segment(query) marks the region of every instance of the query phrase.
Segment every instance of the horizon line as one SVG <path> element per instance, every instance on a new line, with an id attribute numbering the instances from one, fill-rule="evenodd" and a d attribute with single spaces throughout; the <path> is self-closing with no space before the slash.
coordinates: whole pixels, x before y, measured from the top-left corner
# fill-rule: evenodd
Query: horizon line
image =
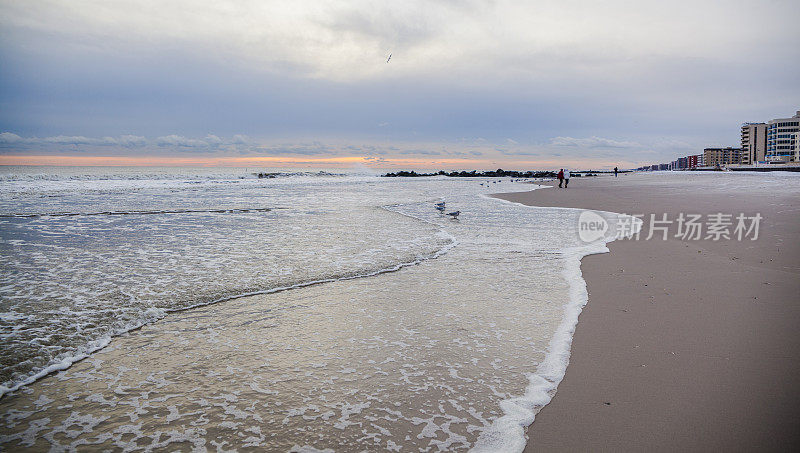
<path id="1" fill-rule="evenodd" d="M 561 160 L 520 160 L 444 159 L 428 160 L 420 159 L 382 158 L 369 156 L 311 157 L 296 158 L 273 156 L 233 157 L 191 157 L 109 156 L 39 155 L 0 155 L 0 166 L 112 167 L 199 167 L 212 168 L 217 167 L 244 168 L 268 165 L 272 167 L 292 168 L 303 167 L 327 167 L 344 168 L 365 167 L 375 169 L 434 169 L 438 170 L 487 169 L 541 168 L 560 167 L 603 168 L 624 167 L 637 168 L 630 162 L 613 164 L 606 161 L 578 160 L 567 159 Z"/>

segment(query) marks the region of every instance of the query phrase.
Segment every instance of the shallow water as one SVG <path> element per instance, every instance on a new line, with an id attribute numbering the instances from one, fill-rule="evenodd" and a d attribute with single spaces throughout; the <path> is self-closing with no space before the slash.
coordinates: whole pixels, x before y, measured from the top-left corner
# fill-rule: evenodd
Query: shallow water
<path id="1" fill-rule="evenodd" d="M 21 177 L 3 182 L 2 213 L 48 214 L 66 212 L 94 215 L 2 217 L 2 289 L 4 367 L 6 386 L 78 357 L 138 325 L 145 327 L 118 337 L 88 359 L 6 395 L 0 402 L 2 448 L 71 449 L 87 446 L 118 449 L 245 449 L 284 451 L 305 446 L 342 451 L 380 450 L 429 451 L 470 449 L 484 431 L 516 436 L 493 425 L 505 413 L 500 403 L 525 393 L 538 366 L 552 354 L 554 337 L 564 336 L 565 309 L 574 303 L 579 276 L 564 273 L 580 257 L 574 210 L 529 208 L 482 196 L 488 192 L 528 190 L 532 185 L 449 178 L 399 179 L 364 176 L 294 176 L 272 180 L 187 177 L 178 173 L 161 179 L 69 178 L 67 191 L 55 180 L 43 187 Z M 462 213 L 458 221 L 439 214 L 431 204 L 442 199 Z M 118 215 L 98 212 L 179 210 L 205 211 Z M 277 292 L 269 291 L 322 280 L 328 282 Z M 187 310 L 183 309 L 251 293 L 260 293 Z M 266 208 L 270 211 L 210 212 Z"/>

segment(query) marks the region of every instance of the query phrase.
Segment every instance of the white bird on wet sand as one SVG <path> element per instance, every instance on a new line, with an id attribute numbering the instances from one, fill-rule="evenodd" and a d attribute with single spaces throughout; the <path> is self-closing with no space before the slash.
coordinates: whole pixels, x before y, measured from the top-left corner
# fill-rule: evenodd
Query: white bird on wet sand
<path id="1" fill-rule="evenodd" d="M 457 219 L 460 214 L 460 211 L 456 211 L 452 212 L 446 214 L 450 216 L 454 219 Z"/>
<path id="2" fill-rule="evenodd" d="M 436 209 L 441 212 L 443 212 L 445 208 L 445 202 L 443 201 L 441 202 L 435 203 L 435 209 Z"/>

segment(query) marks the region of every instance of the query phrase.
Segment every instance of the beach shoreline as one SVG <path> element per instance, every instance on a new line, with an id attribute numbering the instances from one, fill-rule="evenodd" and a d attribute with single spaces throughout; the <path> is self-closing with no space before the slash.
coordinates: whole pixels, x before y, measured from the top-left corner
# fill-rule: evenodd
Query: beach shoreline
<path id="1" fill-rule="evenodd" d="M 225 195 L 231 203 L 251 202 L 254 193 L 272 193 L 261 205 L 297 204 L 299 208 L 243 219 L 240 214 L 181 215 L 160 220 L 154 236 L 123 235 L 120 249 L 132 249 L 154 243 L 153 260 L 126 260 L 126 266 L 108 269 L 110 282 L 120 268 L 119 284 L 146 273 L 135 266 L 139 261 L 173 279 L 180 300 L 193 302 L 220 288 L 238 293 L 252 270 L 294 280 L 356 269 L 362 274 L 378 265 L 406 263 L 408 256 L 420 263 L 368 278 L 341 279 L 280 292 L 266 292 L 185 310 L 170 310 L 170 316 L 118 337 L 92 356 L 0 398 L 1 443 L 3 448 L 54 449 L 163 449 L 202 450 L 210 445 L 288 451 L 305 446 L 340 451 L 465 450 L 504 413 L 502 401 L 525 393 L 529 371 L 548 358 L 547 350 L 563 318 L 563 301 L 570 297 L 571 282 L 562 277 L 566 260 L 580 283 L 577 256 L 564 256 L 563 249 L 580 245 L 563 209 L 533 209 L 484 197 L 490 189 L 481 181 L 357 179 L 316 183 L 310 191 L 304 178 L 277 184 L 266 181 L 220 185 L 200 191 L 192 203 L 217 205 L 204 194 Z M 196 261 L 173 260 L 168 269 L 156 258 L 185 256 L 183 242 L 169 242 L 177 237 L 210 247 L 196 252 Z M 500 431 L 501 441 L 512 437 L 517 451 L 525 446 L 524 426 L 531 421 Z M 161 195 L 162 190 L 128 199 L 127 191 L 111 202 L 111 211 Z M 431 193 L 447 200 L 448 207 L 465 214 L 457 221 L 434 210 Z M 218 264 L 205 282 L 196 278 L 194 263 Z M 127 291 L 152 297 L 152 277 Z M 125 216 L 118 228 L 140 232 L 141 221 Z M 524 191 L 530 186 L 503 181 L 503 190 Z M 104 225 L 102 218 L 88 216 L 88 232 Z M 199 240 L 216 226 L 227 226 L 207 242 Z M 177 221 L 200 227 L 189 234 L 175 226 Z M 235 248 L 230 241 L 249 237 L 255 241 Z M 104 266 L 84 264 L 80 268 L 102 273 Z M 370 194 L 357 197 L 368 182 Z M 62 281 L 81 281 L 68 273 Z M 40 222 L 50 229 L 62 224 Z M 161 303 L 160 308 L 187 307 Z M 146 227 L 156 218 L 143 218 Z M 110 257 L 119 260 L 124 250 Z M 25 227 L 33 221 L 18 220 Z"/>
<path id="2" fill-rule="evenodd" d="M 285 451 L 305 445 L 342 451 L 415 449 L 521 451 L 526 445 L 525 427 L 534 419 L 531 411 L 543 407 L 529 431 L 528 451 L 780 449 L 794 443 L 798 398 L 791 381 L 796 373 L 798 309 L 791 304 L 798 291 L 797 202 L 800 180 L 783 177 L 740 181 L 749 175 L 648 174 L 574 179 L 569 190 L 550 189 L 496 194 L 492 200 L 478 180 L 464 197 L 447 197 L 448 204 L 465 213 L 458 221 L 445 218 L 425 202 L 392 206 L 392 221 L 381 232 L 396 240 L 409 226 L 399 222 L 408 216 L 430 226 L 420 246 L 445 246 L 444 236 L 460 243 L 432 259 L 372 278 L 343 279 L 279 292 L 266 292 L 185 310 L 172 310 L 170 316 L 118 337 L 106 349 L 0 399 L 1 445 L 38 450 L 85 447 L 102 448 L 202 449 L 212 443 Z M 580 207 L 606 211 L 594 218 L 611 223 L 631 218 L 620 214 L 740 212 L 764 215 L 759 241 L 620 240 L 613 242 L 579 240 Z M 383 193 L 392 200 L 412 182 L 397 182 Z M 362 211 L 350 209 L 346 216 L 385 212 L 372 204 Z M 509 191 L 527 190 L 528 185 L 502 186 Z M 746 197 L 733 190 L 749 186 Z M 572 365 L 563 374 L 571 349 Z M 413 393 L 413 405 L 403 403 Z"/>
<path id="3" fill-rule="evenodd" d="M 800 341 L 795 331 L 800 312 L 795 300 L 799 292 L 800 250 L 795 239 L 799 233 L 797 194 L 764 190 L 746 194 L 726 191 L 712 175 L 695 175 L 687 186 L 665 177 L 649 175 L 627 175 L 621 177 L 575 178 L 569 190 L 549 189 L 510 194 L 496 194 L 497 198 L 533 206 L 588 209 L 631 214 L 658 215 L 674 219 L 681 213 L 762 214 L 763 220 L 758 240 L 684 240 L 674 237 L 645 239 L 649 225 L 644 225 L 641 240 L 620 240 L 609 243 L 610 254 L 585 256 L 580 266 L 590 297 L 580 317 L 572 343 L 570 365 L 554 399 L 537 416 L 529 431 L 528 451 L 738 450 L 777 450 L 799 443 L 800 394 L 793 378 L 800 369 L 796 362 Z"/>

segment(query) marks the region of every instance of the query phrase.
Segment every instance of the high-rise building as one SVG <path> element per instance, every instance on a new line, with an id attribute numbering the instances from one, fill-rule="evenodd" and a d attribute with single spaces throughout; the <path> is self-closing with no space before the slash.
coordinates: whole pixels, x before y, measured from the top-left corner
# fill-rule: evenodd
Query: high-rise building
<path id="1" fill-rule="evenodd" d="M 800 111 L 790 118 L 776 119 L 769 121 L 767 129 L 766 159 L 770 161 L 781 162 L 796 162 L 800 161 L 800 151 L 798 151 L 798 140 L 800 140 Z"/>
<path id="2" fill-rule="evenodd" d="M 766 135 L 767 127 L 767 123 L 744 123 L 741 127 L 741 138 L 742 156 L 741 163 L 747 165 L 753 164 L 759 161 L 765 160 L 767 141 Z"/>
<path id="3" fill-rule="evenodd" d="M 793 150 L 794 162 L 800 162 L 800 134 L 796 133 L 795 134 L 795 145 Z"/>
<path id="4" fill-rule="evenodd" d="M 741 156 L 742 152 L 741 148 L 725 147 L 727 148 L 704 148 L 703 161 L 706 166 L 726 166 L 732 164 L 737 164 L 741 163 Z"/>

